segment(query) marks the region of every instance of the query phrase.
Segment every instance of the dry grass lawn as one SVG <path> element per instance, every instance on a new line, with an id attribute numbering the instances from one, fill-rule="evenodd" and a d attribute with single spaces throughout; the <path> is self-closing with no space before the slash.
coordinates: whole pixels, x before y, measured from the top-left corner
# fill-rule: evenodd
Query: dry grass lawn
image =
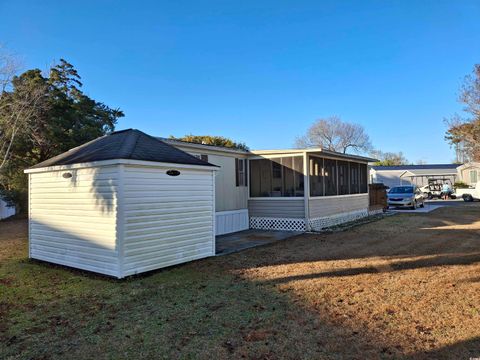
<path id="1" fill-rule="evenodd" d="M 409 359 L 424 358 L 467 359 L 480 356 L 480 205 L 476 203 L 463 206 L 439 209 L 429 214 L 401 214 L 334 234 L 302 235 L 279 243 L 226 256 L 203 260 L 119 281 L 96 275 L 27 259 L 26 225 L 24 220 L 0 222 L 0 358 L 155 358 L 346 359 L 392 358 Z"/>

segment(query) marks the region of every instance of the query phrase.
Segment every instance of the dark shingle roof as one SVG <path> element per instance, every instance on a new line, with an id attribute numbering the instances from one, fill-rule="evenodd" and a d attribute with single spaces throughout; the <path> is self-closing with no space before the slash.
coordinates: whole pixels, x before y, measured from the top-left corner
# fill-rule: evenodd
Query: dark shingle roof
<path id="1" fill-rule="evenodd" d="M 430 170 L 437 169 L 455 169 L 462 164 L 424 164 L 422 165 L 410 165 L 388 166 L 373 166 L 371 167 L 375 170 L 418 170 L 423 169 L 427 170 L 432 169 Z"/>
<path id="2" fill-rule="evenodd" d="M 215 166 L 183 151 L 156 138 L 135 129 L 126 129 L 128 130 L 117 131 L 101 137 L 33 166 L 32 168 L 38 168 L 61 165 L 67 165 L 97 161 L 119 159 L 127 159 L 147 161 L 180 164 L 211 166 Z"/>

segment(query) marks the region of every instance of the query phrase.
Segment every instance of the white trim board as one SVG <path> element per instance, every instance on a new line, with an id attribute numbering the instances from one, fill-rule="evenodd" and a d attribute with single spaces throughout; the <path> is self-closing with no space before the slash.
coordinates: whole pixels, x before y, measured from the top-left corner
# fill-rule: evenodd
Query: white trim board
<path id="1" fill-rule="evenodd" d="M 239 210 L 235 210 L 216 212 L 215 215 L 215 235 L 222 235 L 236 232 L 249 229 L 249 222 L 248 209 L 241 209 Z"/>
<path id="2" fill-rule="evenodd" d="M 68 170 L 84 168 L 97 167 L 123 164 L 124 165 L 129 165 L 149 167 L 156 167 L 173 168 L 184 169 L 207 170 L 219 170 L 219 167 L 215 166 L 192 165 L 188 164 L 182 164 L 159 162 L 146 161 L 126 159 L 113 159 L 111 160 L 107 160 L 67 165 L 60 165 L 48 167 L 28 169 L 24 170 L 24 173 L 35 173 Z"/>

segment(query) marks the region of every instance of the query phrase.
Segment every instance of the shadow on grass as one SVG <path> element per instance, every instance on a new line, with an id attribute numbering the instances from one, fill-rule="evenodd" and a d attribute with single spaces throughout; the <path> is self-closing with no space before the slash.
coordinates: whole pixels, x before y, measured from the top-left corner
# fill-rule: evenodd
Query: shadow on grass
<path id="1" fill-rule="evenodd" d="M 12 281 L 2 288 L 0 336 L 1 340 L 0 357 L 43 358 L 91 358 L 104 356 L 110 358 L 260 358 L 323 358 L 335 354 L 339 357 L 350 357 L 361 347 L 359 334 L 336 325 L 325 322 L 289 293 L 279 292 L 272 288 L 243 279 L 229 271 L 226 263 L 214 258 L 126 279 L 122 281 L 108 279 L 77 270 L 66 270 L 59 266 L 42 265 L 38 262 L 19 261 L 3 264 L 2 270 Z M 375 354 L 371 348 L 362 350 L 367 354 Z"/>
<path id="2" fill-rule="evenodd" d="M 261 256 L 249 257 L 252 250 L 245 252 L 239 263 L 232 262 L 232 266 L 242 269 L 252 267 L 310 263 L 320 261 L 357 260 L 372 258 L 397 259 L 425 256 L 444 256 L 452 255 L 454 260 L 459 256 L 475 256 L 480 248 L 480 234 L 477 227 L 467 228 L 480 221 L 480 206 L 473 207 L 441 208 L 434 213 L 417 215 L 399 215 L 388 217 L 378 222 L 370 223 L 353 228 L 345 232 L 326 234 L 307 234 L 296 236 L 285 241 L 255 249 Z M 447 228 L 453 224 L 459 229 Z M 447 257 L 438 258 L 448 262 Z M 461 239 L 456 238 L 458 233 L 462 235 Z"/>
<path id="3" fill-rule="evenodd" d="M 480 263 L 480 253 L 475 254 L 464 255 L 456 254 L 430 257 L 418 260 L 394 262 L 388 264 L 388 267 L 377 267 L 373 266 L 350 268 L 317 273 L 312 273 L 300 275 L 288 276 L 283 277 L 272 280 L 268 280 L 267 283 L 274 284 L 284 283 L 292 281 L 308 280 L 329 277 L 347 277 L 367 274 L 371 274 L 400 271 L 411 270 L 441 266 L 471 265 L 472 264 Z M 471 281 L 478 281 L 479 278 L 475 279 L 471 279 Z"/>
<path id="4" fill-rule="evenodd" d="M 436 359 L 440 360 L 445 359 L 463 359 L 472 360 L 480 358 L 480 337 L 477 337 L 464 341 L 463 341 L 447 346 L 438 349 L 416 353 L 412 355 L 401 357 L 406 360 L 425 359 Z"/>
<path id="5" fill-rule="evenodd" d="M 461 358 L 467 356 L 478 356 L 474 352 L 479 349 L 479 338 L 429 350 L 422 347 L 424 339 L 415 338 L 412 334 L 401 334 L 404 342 L 418 342 L 414 349 L 406 350 L 397 339 L 378 336 L 390 326 L 388 322 L 372 319 L 372 324 L 379 327 L 366 326 L 354 314 L 345 312 L 341 306 L 323 302 L 315 287 L 309 295 L 320 301 L 320 310 L 313 307 L 301 294 L 284 285 L 293 281 L 328 278 L 341 280 L 363 274 L 378 274 L 378 268 L 369 266 L 338 269 L 299 275 L 287 275 L 274 280 L 249 278 L 240 271 L 269 267 L 341 260 L 363 261 L 368 258 L 392 260 L 386 274 L 407 270 L 424 269 L 434 266 L 451 266 L 475 264 L 480 261 L 478 249 L 478 229 L 468 230 L 439 229 L 449 222 L 464 226 L 478 221 L 478 211 L 459 218 L 449 213 L 440 213 L 438 218 L 426 217 L 411 219 L 408 215 L 385 219 L 392 222 L 381 228 L 377 222 L 344 233 L 303 236 L 272 245 L 218 258 L 212 258 L 128 278 L 121 281 L 59 266 L 25 260 L 25 253 L 0 263 L 0 278 L 9 280 L 0 284 L 0 357 L 41 358 L 83 358 L 96 357 L 121 358 L 255 358 L 259 359 L 280 358 L 360 359 L 371 358 Z M 406 257 L 429 256 L 408 261 Z M 342 290 L 343 282 L 337 282 L 338 290 Z M 379 303 L 370 306 L 380 307 L 385 304 Z"/>

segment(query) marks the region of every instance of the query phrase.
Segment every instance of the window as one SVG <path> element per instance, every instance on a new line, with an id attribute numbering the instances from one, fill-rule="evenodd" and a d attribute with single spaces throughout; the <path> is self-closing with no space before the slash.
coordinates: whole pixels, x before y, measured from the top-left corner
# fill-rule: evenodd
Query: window
<path id="1" fill-rule="evenodd" d="M 470 182 L 471 184 L 476 183 L 477 183 L 478 180 L 477 175 L 477 171 L 475 170 L 471 170 L 470 173 Z"/>
<path id="2" fill-rule="evenodd" d="M 293 166 L 293 157 L 287 157 L 280 159 L 283 166 L 283 192 L 285 197 L 291 197 L 295 196 L 295 172 Z"/>
<path id="3" fill-rule="evenodd" d="M 367 164 L 359 164 L 360 174 L 360 193 L 367 193 L 368 191 L 368 169 Z"/>
<path id="4" fill-rule="evenodd" d="M 325 190 L 325 194 L 326 196 L 337 195 L 337 179 L 336 160 L 328 159 L 324 159 L 324 168 Z"/>
<path id="5" fill-rule="evenodd" d="M 357 163 L 350 163 L 350 194 L 357 194 L 360 192 L 359 185 L 359 164 Z"/>
<path id="6" fill-rule="evenodd" d="M 362 193 L 368 193 L 368 169 L 367 165 L 349 161 L 315 157 L 311 156 L 309 162 L 310 196 L 326 196 L 345 195 Z"/>
<path id="7" fill-rule="evenodd" d="M 250 197 L 296 197 L 303 196 L 304 192 L 303 157 L 282 157 L 278 158 L 253 160 L 249 160 L 250 168 Z"/>
<path id="8" fill-rule="evenodd" d="M 349 164 L 349 162 L 345 161 L 339 161 L 337 162 L 338 166 L 338 183 L 339 195 L 349 194 L 350 192 L 350 174 L 351 170 Z"/>
<path id="9" fill-rule="evenodd" d="M 294 157 L 292 158 L 293 162 L 294 179 L 295 185 L 295 196 L 303 197 L 304 195 L 304 180 L 303 157 Z"/>
<path id="10" fill-rule="evenodd" d="M 247 186 L 247 163 L 246 165 L 247 160 L 245 159 L 235 159 L 235 163 L 236 181 L 236 186 L 238 187 L 243 186 Z"/>
<path id="11" fill-rule="evenodd" d="M 309 166 L 310 170 L 310 196 L 324 196 L 324 177 L 323 158 L 319 158 L 311 157 Z"/>

